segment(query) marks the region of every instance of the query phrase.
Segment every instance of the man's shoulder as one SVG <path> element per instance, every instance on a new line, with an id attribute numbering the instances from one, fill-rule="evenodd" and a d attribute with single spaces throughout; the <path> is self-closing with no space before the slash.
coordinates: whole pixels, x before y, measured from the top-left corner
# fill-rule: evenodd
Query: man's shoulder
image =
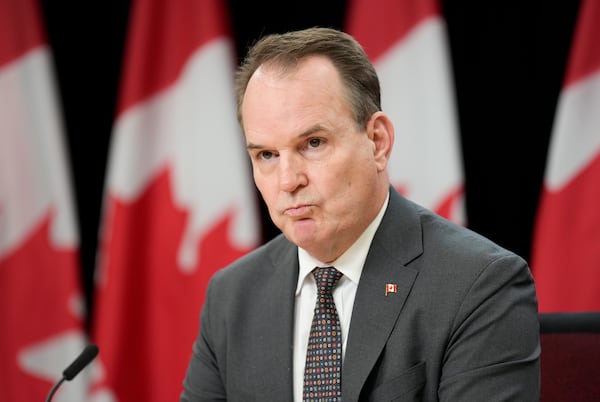
<path id="1" fill-rule="evenodd" d="M 248 275 L 259 275 L 275 268 L 278 262 L 294 258 L 298 249 L 281 234 L 280 234 L 267 242 L 259 246 L 217 271 L 215 276 L 219 276 L 242 279 Z"/>

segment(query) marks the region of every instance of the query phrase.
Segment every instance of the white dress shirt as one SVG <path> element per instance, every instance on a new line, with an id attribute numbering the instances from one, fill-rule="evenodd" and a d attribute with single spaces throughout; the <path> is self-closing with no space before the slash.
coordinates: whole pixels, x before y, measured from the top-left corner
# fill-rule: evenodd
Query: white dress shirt
<path id="1" fill-rule="evenodd" d="M 382 219 L 388 204 L 389 194 L 377 216 L 350 248 L 332 263 L 326 264 L 314 258 L 302 249 L 298 247 L 299 273 L 295 299 L 293 374 L 293 390 L 295 402 L 302 402 L 304 369 L 309 336 L 317 295 L 316 283 L 311 272 L 315 267 L 333 266 L 343 274 L 333 291 L 333 296 L 340 321 L 342 342 L 342 360 L 345 354 L 347 339 L 355 296 L 365 260 L 375 233 Z"/>

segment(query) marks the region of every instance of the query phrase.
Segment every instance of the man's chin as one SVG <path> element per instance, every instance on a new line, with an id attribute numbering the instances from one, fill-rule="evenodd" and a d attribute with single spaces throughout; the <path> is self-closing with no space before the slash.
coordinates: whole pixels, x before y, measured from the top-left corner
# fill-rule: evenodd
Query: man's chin
<path id="1" fill-rule="evenodd" d="M 305 220 L 295 221 L 287 226 L 283 232 L 290 241 L 300 247 L 308 251 L 319 246 L 319 240 L 315 226 L 313 221 L 307 219 Z"/>

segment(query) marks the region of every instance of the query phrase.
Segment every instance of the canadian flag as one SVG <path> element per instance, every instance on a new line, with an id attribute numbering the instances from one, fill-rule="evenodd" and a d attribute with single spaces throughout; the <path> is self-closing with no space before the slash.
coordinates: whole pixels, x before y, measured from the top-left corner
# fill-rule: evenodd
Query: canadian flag
<path id="1" fill-rule="evenodd" d="M 346 31 L 354 36 L 362 45 L 378 71 L 382 90 L 382 108 L 394 122 L 396 139 L 389 163 L 389 171 L 392 183 L 402 194 L 445 217 L 461 224 L 466 224 L 466 214 L 464 208 L 464 195 L 462 160 L 450 60 L 447 49 L 445 25 L 441 17 L 437 0 L 350 0 L 348 8 Z"/>
<path id="2" fill-rule="evenodd" d="M 236 60 L 225 2 L 218 0 L 175 0 L 133 0 L 131 6 L 119 105 L 112 137 L 105 194 L 93 318 L 93 338 L 99 347 L 103 378 L 94 387 L 93 401 L 177 401 L 199 327 L 199 316 L 208 279 L 215 271 L 256 247 L 260 243 L 259 212 L 242 133 L 237 122 L 233 82 Z"/>
<path id="3" fill-rule="evenodd" d="M 68 165 L 65 150 L 63 129 L 49 50 L 38 4 L 35 0 L 0 0 L 0 286 L 0 320 L 2 327 L 0 338 L 0 401 L 42 401 L 56 382 L 61 378 L 62 372 L 81 351 L 86 341 L 83 324 L 85 307 L 81 291 L 79 260 L 79 245 Z M 53 401 L 83 401 L 85 393 L 87 370 L 69 384 L 59 389 Z"/>
<path id="4" fill-rule="evenodd" d="M 600 311 L 600 49 L 597 44 L 600 37 L 600 2 L 593 0 L 582 0 L 563 86 L 559 99 L 548 154 L 546 169 L 534 231 L 531 264 L 536 283 L 540 312 L 567 312 Z"/>
<path id="5" fill-rule="evenodd" d="M 391 293 L 396 293 L 397 291 L 397 284 L 387 283 L 386 286 L 385 294 L 386 296 Z"/>

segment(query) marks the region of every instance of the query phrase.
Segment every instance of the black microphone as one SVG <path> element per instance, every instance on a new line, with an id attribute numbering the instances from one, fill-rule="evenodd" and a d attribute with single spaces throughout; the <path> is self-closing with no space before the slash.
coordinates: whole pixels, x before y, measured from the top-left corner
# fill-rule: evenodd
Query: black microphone
<path id="1" fill-rule="evenodd" d="M 99 351 L 98 346 L 91 344 L 87 345 L 77 358 L 63 371 L 63 375 L 61 379 L 53 386 L 48 395 L 45 402 L 50 402 L 53 396 L 60 386 L 65 380 L 70 381 L 92 361 L 97 355 Z"/>

